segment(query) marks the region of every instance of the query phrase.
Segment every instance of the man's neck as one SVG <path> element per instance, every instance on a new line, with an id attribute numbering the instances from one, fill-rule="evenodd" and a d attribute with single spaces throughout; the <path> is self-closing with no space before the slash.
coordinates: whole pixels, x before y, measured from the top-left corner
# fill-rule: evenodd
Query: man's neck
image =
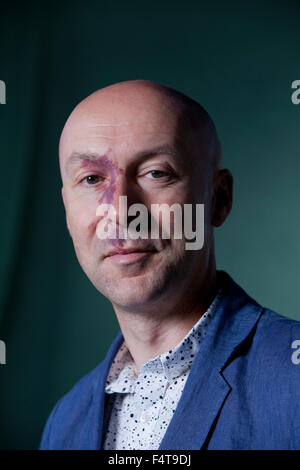
<path id="1" fill-rule="evenodd" d="M 194 294 L 181 296 L 183 301 L 161 305 L 159 312 L 154 308 L 151 314 L 140 311 L 131 312 L 125 311 L 114 305 L 115 310 L 124 338 L 126 344 L 133 358 L 138 374 L 142 365 L 147 361 L 174 348 L 187 334 L 200 318 L 206 311 L 214 299 L 219 288 L 216 276 L 211 279 L 210 285 L 200 286 Z M 205 292 L 202 296 L 198 293 Z"/>

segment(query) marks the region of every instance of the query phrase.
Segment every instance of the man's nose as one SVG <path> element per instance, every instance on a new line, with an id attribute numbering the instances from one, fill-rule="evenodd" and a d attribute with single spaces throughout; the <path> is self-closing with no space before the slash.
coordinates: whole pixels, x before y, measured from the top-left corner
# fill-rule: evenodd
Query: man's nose
<path id="1" fill-rule="evenodd" d="M 130 178 L 125 174 L 120 174 L 116 179 L 112 203 L 115 211 L 116 217 L 116 223 L 123 226 L 127 227 L 131 220 L 135 219 L 135 216 L 128 216 L 128 208 L 133 204 L 138 203 L 142 203 L 142 195 L 134 181 L 130 180 Z"/>

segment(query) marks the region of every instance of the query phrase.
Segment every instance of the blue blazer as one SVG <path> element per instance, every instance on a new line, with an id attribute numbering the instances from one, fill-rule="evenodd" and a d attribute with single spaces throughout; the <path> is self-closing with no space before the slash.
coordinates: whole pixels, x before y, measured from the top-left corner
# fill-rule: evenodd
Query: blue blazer
<path id="1" fill-rule="evenodd" d="M 262 307 L 246 294 L 225 272 L 220 272 L 223 277 L 225 294 L 201 344 L 175 412 L 160 445 L 159 450 L 228 449 L 300 449 L 300 364 L 291 358 L 295 350 L 291 348 L 293 341 L 300 340 L 300 323 L 282 316 Z M 123 339 L 121 330 L 110 347 L 106 357 L 96 368 L 85 376 L 64 396 L 58 401 L 51 413 L 45 426 L 39 449 L 102 449 L 102 435 L 105 400 L 105 382 L 113 359 Z"/>

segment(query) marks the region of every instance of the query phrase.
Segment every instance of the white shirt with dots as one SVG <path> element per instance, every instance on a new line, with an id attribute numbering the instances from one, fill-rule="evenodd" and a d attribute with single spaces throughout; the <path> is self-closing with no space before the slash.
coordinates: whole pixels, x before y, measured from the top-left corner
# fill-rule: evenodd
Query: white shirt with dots
<path id="1" fill-rule="evenodd" d="M 174 413 L 189 374 L 194 358 L 198 351 L 200 343 L 205 335 L 209 324 L 217 309 L 222 293 L 221 288 L 207 311 L 201 317 L 178 345 L 171 350 L 145 362 L 142 366 L 137 377 L 134 361 L 124 341 L 115 356 L 108 374 L 105 390 L 107 399 L 105 407 L 103 449 L 108 450 L 114 449 L 139 450 L 157 450 L 160 444 Z"/>

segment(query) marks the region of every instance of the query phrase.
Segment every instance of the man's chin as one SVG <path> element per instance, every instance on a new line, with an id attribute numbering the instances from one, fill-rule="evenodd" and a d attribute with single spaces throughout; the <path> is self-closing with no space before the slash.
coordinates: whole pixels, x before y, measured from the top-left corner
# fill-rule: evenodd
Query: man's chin
<path id="1" fill-rule="evenodd" d="M 142 308 L 143 306 L 147 306 L 152 303 L 155 298 L 155 292 L 151 289 L 147 289 L 146 287 L 138 286 L 135 283 L 135 286 L 128 286 L 123 290 L 120 285 L 120 288 L 115 288 L 114 292 L 107 296 L 114 306 L 114 304 L 127 310 L 134 310 L 138 308 Z"/>
<path id="2" fill-rule="evenodd" d="M 158 279 L 153 279 L 149 273 L 146 275 L 140 275 L 116 278 L 106 278 L 103 284 L 103 277 L 100 285 L 93 284 L 113 305 L 128 311 L 132 310 L 132 311 L 148 307 L 157 300 L 160 294 L 161 290 L 159 286 L 160 283 Z"/>

